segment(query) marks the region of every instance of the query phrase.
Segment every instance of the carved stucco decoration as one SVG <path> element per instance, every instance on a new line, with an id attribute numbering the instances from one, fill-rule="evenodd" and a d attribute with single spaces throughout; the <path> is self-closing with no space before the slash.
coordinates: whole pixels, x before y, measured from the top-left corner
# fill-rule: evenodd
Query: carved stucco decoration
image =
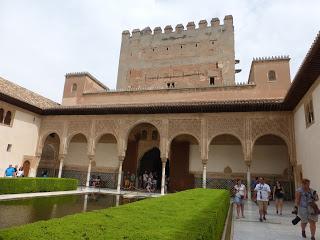
<path id="1" fill-rule="evenodd" d="M 290 124 L 289 117 L 266 117 L 262 118 L 250 119 L 251 135 L 253 145 L 255 141 L 260 137 L 265 135 L 272 134 L 282 138 L 288 145 L 289 147 L 290 143 L 290 139 L 291 137 L 290 130 Z"/>
<path id="2" fill-rule="evenodd" d="M 88 118 L 87 120 L 81 120 L 75 121 L 77 120 L 69 121 L 68 124 L 68 131 L 67 129 L 68 135 L 67 133 L 68 138 L 68 142 L 70 141 L 73 136 L 80 133 L 84 135 L 87 139 L 87 141 L 89 141 L 91 126 L 91 122 Z"/>
<path id="3" fill-rule="evenodd" d="M 245 136 L 245 118 L 235 117 L 230 117 L 225 117 L 209 118 L 207 119 L 208 133 L 208 145 L 210 145 L 211 141 L 217 136 L 225 134 L 232 135 L 237 138 L 241 142 L 242 146 L 244 144 Z"/>
<path id="4" fill-rule="evenodd" d="M 288 116 L 285 116 L 281 117 L 268 117 L 252 119 L 250 120 L 251 136 L 252 141 L 251 144 L 251 152 L 252 152 L 254 145 L 255 141 L 262 136 L 271 134 L 280 137 L 286 144 L 288 149 L 288 153 L 290 158 L 290 161 L 293 165 L 295 161 L 293 151 L 294 147 L 293 146 L 293 137 L 291 131 L 292 126 L 291 125 L 290 117 Z"/>
<path id="5" fill-rule="evenodd" d="M 177 136 L 181 134 L 187 134 L 191 135 L 196 138 L 200 146 L 201 140 L 201 120 L 199 119 L 171 119 L 170 121 L 169 119 L 168 136 L 169 134 L 168 143 L 169 145 L 173 139 Z"/>
<path id="6" fill-rule="evenodd" d="M 112 134 L 117 140 L 118 142 L 119 134 L 119 122 L 116 120 L 97 120 L 95 124 L 95 130 L 94 137 L 96 141 L 97 142 L 101 136 L 102 136 L 105 134 Z"/>
<path id="7" fill-rule="evenodd" d="M 120 145 L 119 147 L 120 155 L 124 155 L 127 147 L 127 143 L 130 132 L 137 126 L 144 123 L 150 124 L 157 128 L 159 135 L 159 136 L 161 140 L 162 132 L 162 120 L 158 119 L 138 118 L 140 119 L 123 119 L 119 120 L 119 124 L 118 133 Z"/>
<path id="8" fill-rule="evenodd" d="M 60 141 L 62 140 L 64 124 L 63 121 L 49 121 L 43 120 L 41 125 L 39 141 L 38 142 L 38 148 L 37 152 L 40 154 L 41 154 L 43 146 L 48 135 L 52 133 L 56 133 L 59 137 Z"/>

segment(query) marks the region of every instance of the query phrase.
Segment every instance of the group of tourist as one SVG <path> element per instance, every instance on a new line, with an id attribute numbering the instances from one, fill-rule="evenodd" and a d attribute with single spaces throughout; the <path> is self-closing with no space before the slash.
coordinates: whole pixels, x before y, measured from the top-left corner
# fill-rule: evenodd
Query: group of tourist
<path id="1" fill-rule="evenodd" d="M 159 190 L 159 185 L 161 181 L 158 176 L 157 172 L 155 172 L 149 171 L 151 172 L 146 171 L 136 179 L 136 174 L 128 172 L 124 174 L 124 189 L 131 190 L 135 189 L 136 187 L 136 182 L 137 180 L 137 185 L 139 189 L 142 189 L 150 193 L 151 192 L 155 192 L 158 188 Z M 165 187 L 165 191 L 166 193 L 167 186 L 169 179 L 170 178 L 166 177 Z"/>
<path id="2" fill-rule="evenodd" d="M 8 168 L 5 171 L 5 175 L 3 176 L 8 177 L 24 177 L 24 171 L 22 165 L 21 167 L 17 167 L 19 166 L 17 165 L 16 164 L 14 168 L 11 163 Z"/>
<path id="3" fill-rule="evenodd" d="M 302 179 L 302 186 L 296 190 L 295 199 L 295 210 L 291 213 L 297 214 L 297 217 L 291 223 L 296 224 L 301 220 L 302 237 L 306 239 L 306 232 L 305 232 L 308 222 L 310 226 L 311 240 L 315 240 L 316 224 L 320 211 L 316 203 L 319 199 L 317 192 L 310 187 L 310 180 L 306 179 Z M 283 203 L 285 196 L 285 191 L 283 187 L 279 181 L 276 182 L 272 190 L 272 192 L 270 187 L 265 181 L 264 177 L 259 177 L 252 181 L 251 188 L 253 191 L 253 199 L 259 207 L 259 221 L 261 222 L 266 221 L 267 210 L 270 200 L 275 200 L 276 214 L 282 215 L 283 211 Z M 236 206 L 237 214 L 236 218 L 239 219 L 240 217 L 244 218 L 244 202 L 243 200 L 247 198 L 246 192 L 246 186 L 242 183 L 240 179 L 237 179 L 233 190 L 234 192 L 234 202 Z"/>

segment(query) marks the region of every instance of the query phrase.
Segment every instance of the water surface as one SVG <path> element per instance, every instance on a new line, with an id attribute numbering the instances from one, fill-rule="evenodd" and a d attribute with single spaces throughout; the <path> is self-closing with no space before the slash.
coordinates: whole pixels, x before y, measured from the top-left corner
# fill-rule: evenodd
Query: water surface
<path id="1" fill-rule="evenodd" d="M 115 206 L 135 201 L 135 199 L 126 199 L 120 196 L 107 194 L 90 193 L 90 194 L 67 195 L 61 196 L 39 197 L 14 200 L 10 200 L 0 201 L 0 229 L 15 226 L 17 226 L 42 220 L 47 220 L 53 218 L 57 218 L 77 213 L 96 210 Z"/>

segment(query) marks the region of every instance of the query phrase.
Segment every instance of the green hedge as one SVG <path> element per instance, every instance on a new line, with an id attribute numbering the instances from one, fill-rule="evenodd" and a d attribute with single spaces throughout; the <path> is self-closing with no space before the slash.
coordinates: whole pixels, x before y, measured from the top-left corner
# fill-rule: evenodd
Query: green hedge
<path id="1" fill-rule="evenodd" d="M 179 239 L 186 240 L 190 239 L 215 240 L 220 240 L 221 238 L 227 213 L 229 207 L 230 197 L 228 192 L 224 190 L 200 189 L 194 189 L 157 198 L 147 199 L 124 205 L 117 207 L 85 213 L 76 214 L 58 219 L 52 219 L 48 221 L 43 221 L 0 231 L 0 239 L 19 239 L 22 235 L 24 240 L 33 239 L 84 239 L 89 240 L 108 239 L 150 239 L 154 240 L 159 239 Z"/>
<path id="2" fill-rule="evenodd" d="M 77 189 L 78 180 L 74 179 L 60 178 L 0 178 L 0 194 L 9 194 L 20 193 L 41 192 L 62 191 L 69 190 L 73 190 Z"/>

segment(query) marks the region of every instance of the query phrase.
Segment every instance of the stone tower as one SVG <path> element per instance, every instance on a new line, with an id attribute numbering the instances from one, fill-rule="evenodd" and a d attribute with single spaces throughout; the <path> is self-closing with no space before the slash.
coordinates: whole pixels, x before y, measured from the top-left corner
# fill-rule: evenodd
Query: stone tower
<path id="1" fill-rule="evenodd" d="M 117 89 L 136 88 L 171 88 L 206 87 L 214 85 L 234 84 L 235 80 L 235 67 L 234 36 L 233 17 L 230 15 L 224 17 L 224 23 L 220 24 L 219 18 L 213 18 L 209 27 L 206 20 L 200 20 L 198 29 L 193 22 L 189 22 L 185 29 L 182 24 L 176 25 L 175 30 L 169 25 L 165 27 L 163 32 L 161 27 L 157 27 L 152 31 L 149 26 L 141 31 L 138 29 L 133 30 L 131 35 L 129 31 L 123 31 L 119 64 L 117 84 Z"/>

